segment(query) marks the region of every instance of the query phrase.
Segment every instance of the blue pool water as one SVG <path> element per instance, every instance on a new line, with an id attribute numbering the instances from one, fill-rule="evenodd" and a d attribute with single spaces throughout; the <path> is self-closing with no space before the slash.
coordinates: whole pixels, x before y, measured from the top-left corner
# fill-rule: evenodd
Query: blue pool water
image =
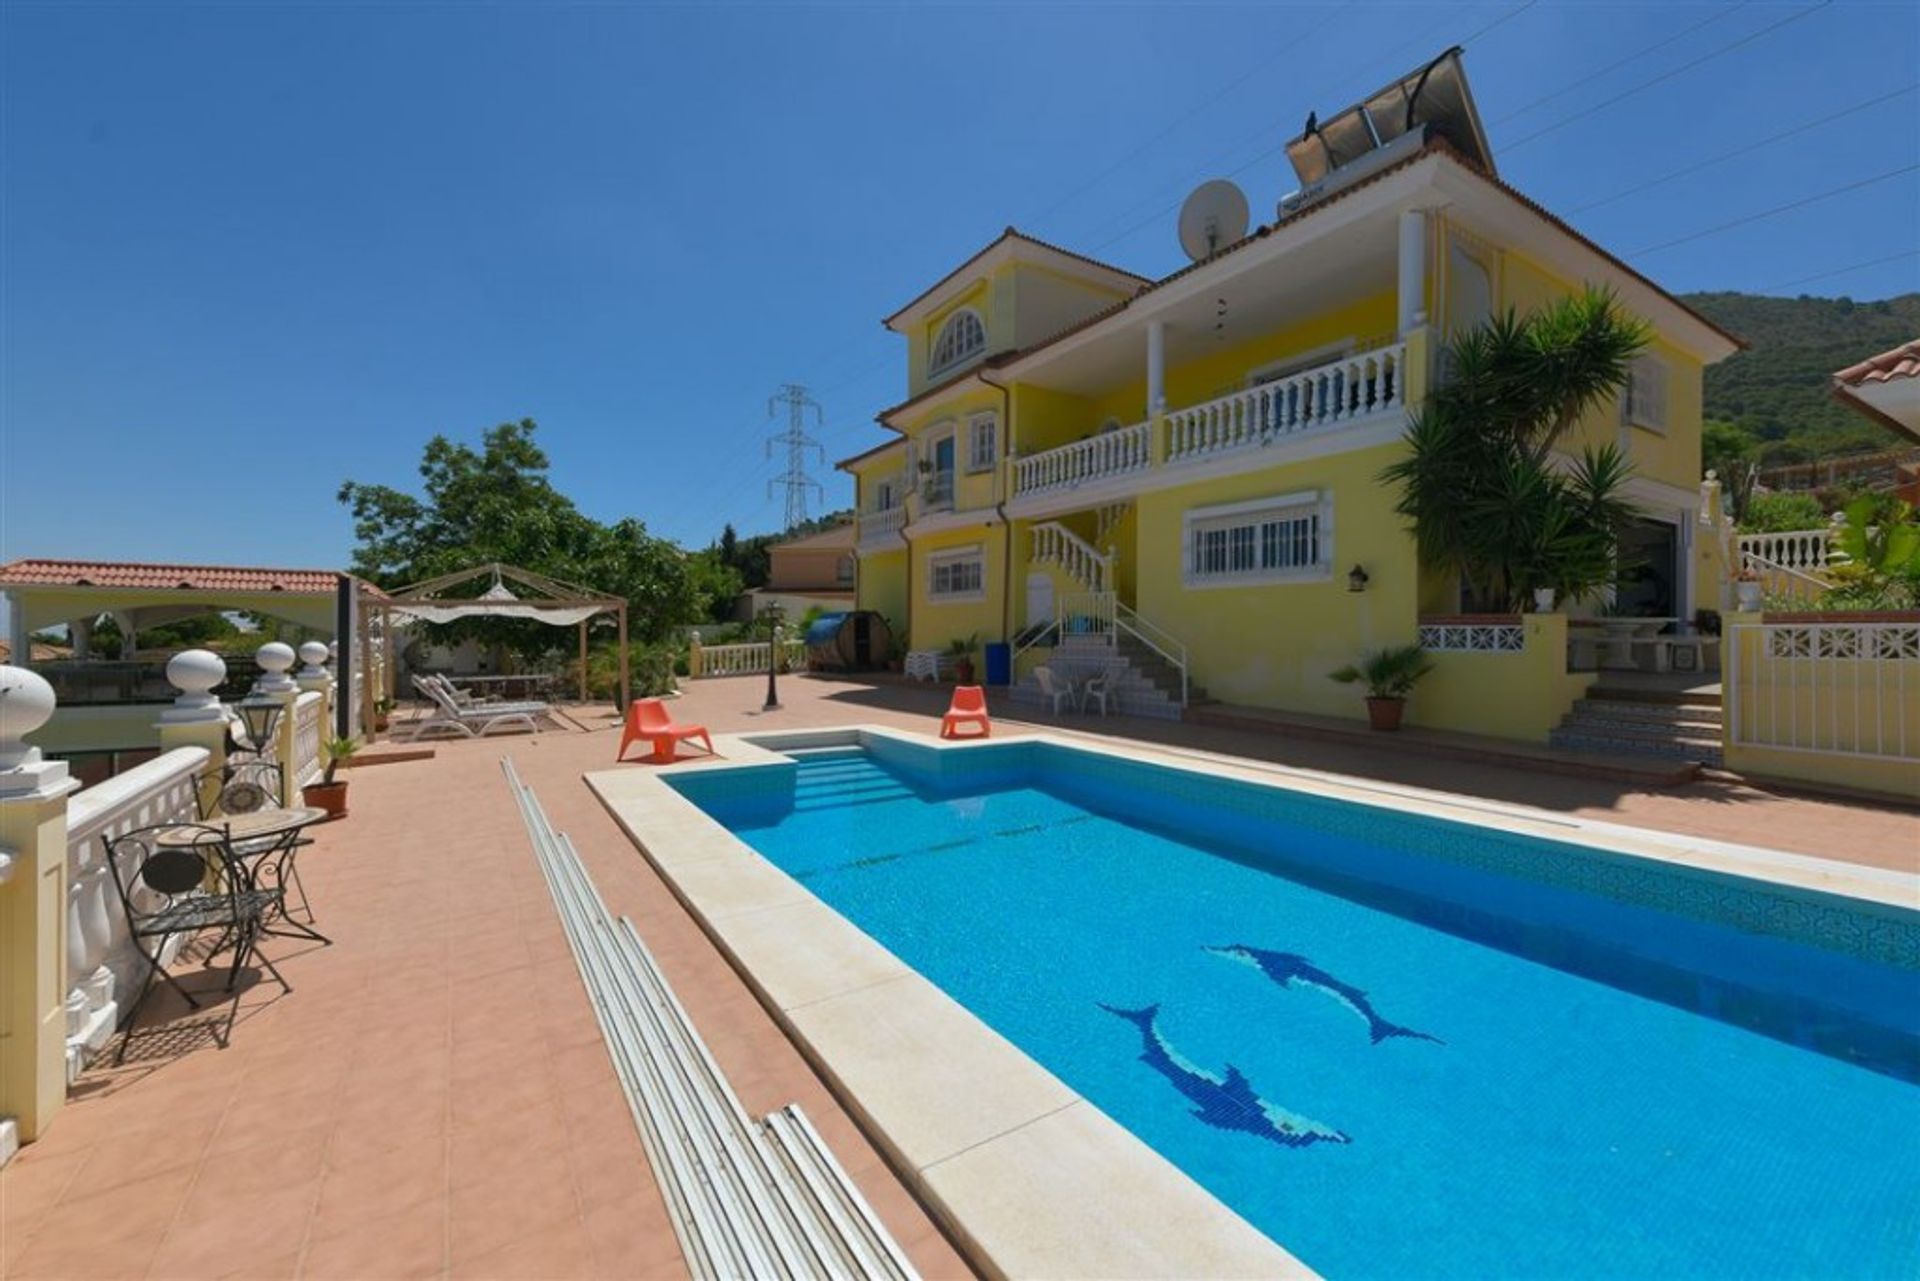
<path id="1" fill-rule="evenodd" d="M 889 744 L 885 761 L 859 749 L 796 754 L 797 767 L 682 776 L 682 793 L 1313 1267 L 1331 1276 L 1915 1276 L 1920 1246 L 1920 971 L 1910 967 L 1913 918 L 1782 899 L 1697 877 L 1675 887 L 1562 846 L 1140 766 L 1112 766 L 1056 746 L 949 755 Z M 1726 923 L 1743 912 L 1765 915 L 1770 933 Z"/>

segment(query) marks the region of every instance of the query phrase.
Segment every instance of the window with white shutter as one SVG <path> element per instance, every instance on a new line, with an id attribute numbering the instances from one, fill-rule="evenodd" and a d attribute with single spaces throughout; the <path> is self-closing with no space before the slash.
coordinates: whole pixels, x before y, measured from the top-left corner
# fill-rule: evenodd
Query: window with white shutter
<path id="1" fill-rule="evenodd" d="M 1668 369 L 1665 361 L 1656 355 L 1646 354 L 1634 360 L 1622 398 L 1622 419 L 1629 425 L 1665 434 L 1668 428 Z"/>
<path id="2" fill-rule="evenodd" d="M 928 562 L 928 595 L 930 599 L 945 601 L 979 600 L 984 598 L 984 552 L 976 545 L 931 555 Z"/>
<path id="3" fill-rule="evenodd" d="M 990 471 L 997 461 L 997 416 L 991 412 L 972 416 L 968 423 L 968 471 L 973 472 Z"/>
<path id="4" fill-rule="evenodd" d="M 1188 587 L 1226 586 L 1326 579 L 1331 565 L 1332 513 L 1330 498 L 1315 490 L 1268 499 L 1188 511 L 1183 521 L 1183 579 Z"/>

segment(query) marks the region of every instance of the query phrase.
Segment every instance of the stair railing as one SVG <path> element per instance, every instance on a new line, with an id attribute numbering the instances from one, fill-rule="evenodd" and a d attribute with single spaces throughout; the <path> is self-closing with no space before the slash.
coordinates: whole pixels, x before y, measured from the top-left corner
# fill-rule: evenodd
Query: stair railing
<path id="1" fill-rule="evenodd" d="M 1113 615 L 1117 628 L 1130 635 L 1155 653 L 1178 671 L 1180 680 L 1180 704 L 1183 709 L 1189 705 L 1190 687 L 1190 665 L 1187 647 L 1178 638 L 1139 614 L 1130 607 L 1116 600 Z"/>
<path id="2" fill-rule="evenodd" d="M 1031 526 L 1031 560 L 1037 563 L 1050 563 L 1056 565 L 1068 576 L 1091 592 L 1105 592 L 1111 587 L 1111 557 L 1101 552 L 1059 522 L 1045 522 Z"/>

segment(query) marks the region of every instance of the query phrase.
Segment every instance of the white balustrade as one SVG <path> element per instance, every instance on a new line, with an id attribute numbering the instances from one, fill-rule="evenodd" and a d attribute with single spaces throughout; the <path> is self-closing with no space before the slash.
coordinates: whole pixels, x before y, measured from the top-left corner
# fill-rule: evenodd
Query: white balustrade
<path id="1" fill-rule="evenodd" d="M 1920 759 L 1920 624 L 1909 617 L 1895 621 L 1788 621 L 1738 624 L 1730 628 L 1726 649 L 1728 669 L 1724 685 L 1729 741 L 1746 746 L 1866 757 Z"/>
<path id="2" fill-rule="evenodd" d="M 1086 483 L 1139 472 L 1151 467 L 1151 423 L 1143 423 L 1107 432 L 1064 446 L 1013 460 L 1014 493 L 1024 495 L 1074 488 Z"/>
<path id="3" fill-rule="evenodd" d="M 210 754 L 201 748 L 179 748 L 72 795 L 68 807 L 68 944 L 67 1049 L 69 1080 L 110 1038 L 120 1018 L 120 993 L 136 992 L 145 978 L 145 963 L 131 943 L 117 881 L 120 871 L 109 859 L 106 841 L 140 827 L 197 819 L 196 791 L 198 777 L 208 766 Z M 160 955 L 169 961 L 180 941 L 174 938 Z"/>
<path id="4" fill-rule="evenodd" d="M 1045 522 L 1031 527 L 1031 559 L 1034 564 L 1053 564 L 1088 591 L 1105 592 L 1110 588 L 1111 559 L 1058 522 Z"/>
<path id="5" fill-rule="evenodd" d="M 1768 566 L 1814 575 L 1825 575 L 1832 549 L 1832 528 L 1744 534 L 1738 535 L 1737 546 L 1744 565 L 1756 559 Z"/>
<path id="6" fill-rule="evenodd" d="M 701 646 L 698 677 L 713 677 L 767 673 L 771 648 L 767 642 Z M 804 665 L 806 654 L 805 639 L 796 638 L 783 641 L 782 671 L 793 671 Z"/>
<path id="7" fill-rule="evenodd" d="M 1168 414 L 1167 461 L 1173 463 L 1266 443 L 1282 437 L 1355 421 L 1399 408 L 1403 403 L 1404 343 L 1357 354 Z"/>
<path id="8" fill-rule="evenodd" d="M 897 539 L 905 525 L 906 510 L 904 506 L 895 506 L 890 508 L 861 512 L 856 516 L 858 542 L 862 544 L 879 543 Z"/>

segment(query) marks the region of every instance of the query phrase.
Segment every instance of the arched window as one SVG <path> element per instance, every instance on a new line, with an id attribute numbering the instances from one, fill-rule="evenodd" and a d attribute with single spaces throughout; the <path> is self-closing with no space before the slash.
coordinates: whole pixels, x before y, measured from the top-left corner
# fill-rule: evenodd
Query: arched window
<path id="1" fill-rule="evenodd" d="M 961 309 L 948 318 L 939 330 L 931 349 L 928 366 L 929 377 L 954 367 L 983 351 L 987 342 L 984 326 L 978 314 L 970 309 Z"/>

